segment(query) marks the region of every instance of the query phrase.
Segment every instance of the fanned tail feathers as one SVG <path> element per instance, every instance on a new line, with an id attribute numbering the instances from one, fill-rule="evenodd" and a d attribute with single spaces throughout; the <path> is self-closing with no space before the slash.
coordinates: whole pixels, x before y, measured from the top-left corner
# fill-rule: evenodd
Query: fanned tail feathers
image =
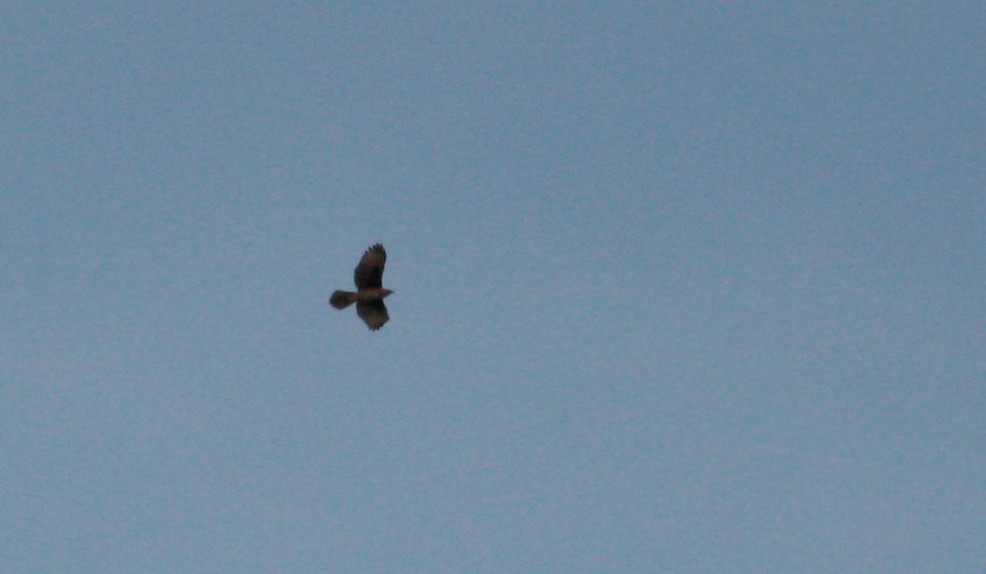
<path id="1" fill-rule="evenodd" d="M 335 309 L 344 309 L 357 301 L 357 293 L 339 290 L 336 290 L 331 296 L 329 302 Z"/>

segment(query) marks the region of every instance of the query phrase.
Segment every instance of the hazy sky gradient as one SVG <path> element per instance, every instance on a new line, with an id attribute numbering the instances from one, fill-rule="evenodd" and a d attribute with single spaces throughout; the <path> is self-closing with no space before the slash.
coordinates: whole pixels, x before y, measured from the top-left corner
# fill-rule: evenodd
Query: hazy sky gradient
<path id="1" fill-rule="evenodd" d="M 981 2 L 763 3 L 299 3 L 12 2 L 0 12 L 0 572 L 986 572 L 986 71 L 986 13 Z M 359 254 L 376 241 L 387 246 L 390 321 L 379 333 L 326 303 L 332 289 L 349 288 Z"/>

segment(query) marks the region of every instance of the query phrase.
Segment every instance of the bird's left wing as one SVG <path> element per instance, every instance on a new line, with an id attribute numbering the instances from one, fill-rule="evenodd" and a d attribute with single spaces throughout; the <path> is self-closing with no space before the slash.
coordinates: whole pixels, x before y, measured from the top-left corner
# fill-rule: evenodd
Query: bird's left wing
<path id="1" fill-rule="evenodd" d="M 366 302 L 357 302 L 357 314 L 367 325 L 372 330 L 376 330 L 381 328 L 389 319 L 388 311 L 382 300 L 377 300 Z"/>

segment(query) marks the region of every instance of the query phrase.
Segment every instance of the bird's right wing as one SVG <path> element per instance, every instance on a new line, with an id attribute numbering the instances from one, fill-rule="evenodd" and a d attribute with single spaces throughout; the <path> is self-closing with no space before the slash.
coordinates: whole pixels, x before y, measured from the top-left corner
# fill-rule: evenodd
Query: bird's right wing
<path id="1" fill-rule="evenodd" d="M 386 252 L 381 244 L 375 244 L 366 251 L 354 271 L 354 281 L 358 290 L 362 290 L 370 288 L 380 288 L 382 285 L 382 276 L 386 261 Z"/>

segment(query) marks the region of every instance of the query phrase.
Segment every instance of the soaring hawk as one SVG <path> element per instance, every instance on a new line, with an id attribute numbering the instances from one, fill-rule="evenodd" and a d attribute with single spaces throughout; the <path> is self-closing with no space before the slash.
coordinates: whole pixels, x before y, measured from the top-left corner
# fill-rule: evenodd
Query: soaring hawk
<path id="1" fill-rule="evenodd" d="M 382 276 L 386 261 L 386 252 L 383 246 L 378 243 L 366 250 L 354 271 L 354 280 L 358 292 L 353 292 L 338 290 L 332 294 L 329 301 L 332 306 L 341 310 L 356 302 L 357 315 L 366 323 L 370 330 L 378 330 L 390 319 L 383 299 L 391 294 L 392 290 L 382 288 Z"/>

